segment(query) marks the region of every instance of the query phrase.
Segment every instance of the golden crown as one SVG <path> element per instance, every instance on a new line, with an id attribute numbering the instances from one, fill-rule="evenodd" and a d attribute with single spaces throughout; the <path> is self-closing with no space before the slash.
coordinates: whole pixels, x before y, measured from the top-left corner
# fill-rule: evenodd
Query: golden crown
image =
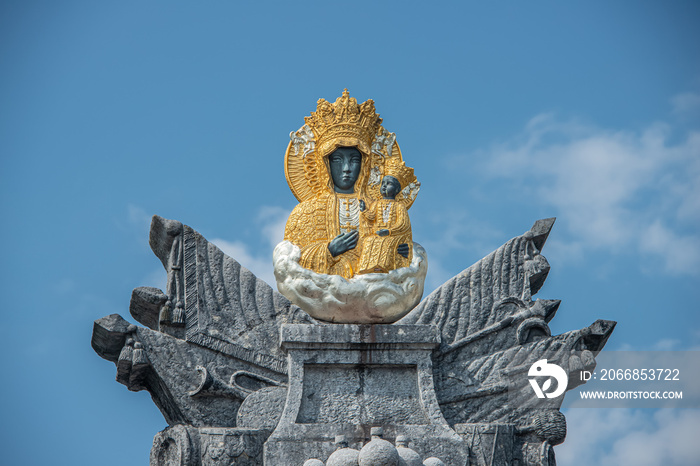
<path id="1" fill-rule="evenodd" d="M 411 182 L 415 180 L 414 172 L 413 168 L 407 167 L 403 161 L 398 157 L 393 157 L 386 160 L 383 176 L 391 176 L 397 179 L 401 185 L 402 190 Z"/>
<path id="2" fill-rule="evenodd" d="M 339 147 L 356 147 L 365 154 L 371 154 L 371 146 L 382 120 L 375 110 L 374 101 L 370 99 L 363 103 L 358 105 L 357 100 L 349 96 L 348 90 L 344 89 L 342 95 L 332 104 L 324 99 L 319 99 L 317 103 L 317 110 L 305 119 L 305 123 L 313 130 L 316 141 L 316 149 L 317 155 L 322 157 L 329 154 Z"/>

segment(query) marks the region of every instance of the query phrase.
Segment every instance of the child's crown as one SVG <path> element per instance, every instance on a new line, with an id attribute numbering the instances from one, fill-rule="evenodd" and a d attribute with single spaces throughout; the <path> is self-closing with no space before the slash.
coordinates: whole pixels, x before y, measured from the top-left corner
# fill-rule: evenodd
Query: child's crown
<path id="1" fill-rule="evenodd" d="M 414 178 L 414 172 L 413 168 L 407 167 L 404 162 L 399 159 L 399 157 L 388 158 L 385 164 L 384 176 L 392 176 L 398 180 L 403 190 Z"/>

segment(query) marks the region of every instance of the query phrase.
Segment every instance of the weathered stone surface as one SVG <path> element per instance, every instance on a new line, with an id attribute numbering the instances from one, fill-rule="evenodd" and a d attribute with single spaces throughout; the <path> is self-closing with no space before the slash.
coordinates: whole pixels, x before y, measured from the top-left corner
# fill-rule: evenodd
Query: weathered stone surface
<path id="1" fill-rule="evenodd" d="M 286 377 L 276 372 L 265 369 L 245 361 L 235 359 L 209 349 L 191 345 L 184 341 L 149 329 L 126 325 L 124 320 L 109 317 L 109 325 L 101 318 L 99 326 L 103 334 L 111 334 L 113 339 L 120 338 L 125 341 L 127 335 L 139 344 L 147 365 L 136 378 L 133 373 L 125 378 L 125 385 L 132 390 L 148 389 L 169 425 L 182 424 L 197 426 L 217 426 L 234 427 L 236 423 L 237 410 L 244 398 L 254 391 L 239 385 L 231 385 L 238 392 L 228 396 L 223 396 L 219 393 L 209 393 L 205 390 L 194 395 L 201 383 L 201 372 L 198 367 L 206 368 L 209 372 L 222 379 L 228 379 L 234 374 L 241 371 L 259 374 L 281 384 L 286 382 Z M 135 331 L 128 333 L 120 333 L 131 327 Z M 270 383 L 262 383 L 260 388 L 270 386 Z M 126 369 L 133 372 L 134 364 Z"/>
<path id="2" fill-rule="evenodd" d="M 396 441 L 396 446 L 397 452 L 399 456 L 399 466 L 422 466 L 421 456 L 416 452 L 408 447 L 409 440 L 404 436 L 397 436 Z"/>
<path id="3" fill-rule="evenodd" d="M 152 223 L 150 244 L 168 271 L 168 288 L 166 293 L 154 288 L 137 288 L 132 295 L 130 309 L 135 318 L 149 328 L 138 328 L 115 314 L 95 321 L 92 343 L 94 350 L 103 357 L 118 364 L 118 380 L 132 390 L 148 390 L 169 424 L 232 427 L 236 425 L 237 411 L 242 401 L 250 394 L 263 388 L 286 383 L 286 361 L 279 345 L 279 326 L 284 322 L 315 322 L 310 317 L 270 287 L 187 226 L 155 216 Z M 162 316 L 162 308 L 167 301 L 175 307 L 181 300 L 186 311 L 186 327 L 177 327 Z M 274 429 L 275 416 L 271 415 L 263 422 L 251 422 L 249 427 Z M 265 412 L 280 411 L 273 404 Z M 136 365 L 135 354 L 141 359 Z M 228 380 L 236 374 L 236 381 Z"/>
<path id="4" fill-rule="evenodd" d="M 126 342 L 127 334 L 136 330 L 136 327 L 125 320 L 117 314 L 113 314 L 94 321 L 91 344 L 94 350 L 103 358 L 116 363 L 119 357 L 120 353 Z"/>
<path id="5" fill-rule="evenodd" d="M 256 429 L 269 429 L 271 432 L 276 427 L 282 414 L 287 397 L 287 386 L 276 386 L 263 388 L 256 391 L 245 398 L 238 411 L 237 420 L 237 426 L 242 427 Z"/>
<path id="6" fill-rule="evenodd" d="M 357 466 L 359 459 L 359 451 L 355 449 L 349 448 L 341 448 L 332 453 L 326 462 L 326 466 Z"/>
<path id="7" fill-rule="evenodd" d="M 368 444 L 363 447 L 358 456 L 358 462 L 359 466 L 398 466 L 400 458 L 396 449 L 390 442 L 378 437 L 374 437 Z"/>
<path id="8" fill-rule="evenodd" d="M 500 424 L 493 423 L 489 424 L 455 424 L 454 430 L 464 437 L 469 447 L 470 454 L 469 456 L 470 466 L 479 466 L 506 465 L 513 464 L 514 452 L 514 443 L 515 433 L 514 426 L 510 424 Z"/>
<path id="9" fill-rule="evenodd" d="M 262 462 L 263 443 L 269 431 L 234 428 L 196 428 L 189 426 L 177 425 L 166 429 L 155 436 L 150 459 L 151 466 L 187 466 L 191 465 L 204 466 L 226 465 L 247 466 L 259 466 Z"/>
<path id="10" fill-rule="evenodd" d="M 431 325 L 321 325 L 317 326 L 307 325 L 290 325 L 281 327 L 281 345 L 285 350 L 296 349 L 334 349 L 339 350 L 377 348 L 393 348 L 398 349 L 409 345 L 413 348 L 433 350 L 439 343 L 439 337 Z"/>
<path id="11" fill-rule="evenodd" d="M 486 422 L 511 423 L 522 426 L 531 424 L 532 417 L 544 403 L 550 408 L 559 408 L 564 398 L 543 401 L 533 396 L 532 390 L 527 381 L 527 372 L 531 365 L 546 356 L 548 360 L 565 368 L 569 368 L 569 358 L 578 354 L 578 349 L 582 343 L 582 337 L 590 328 L 551 337 L 523 345 L 516 345 L 508 349 L 472 359 L 457 352 L 444 353 L 435 357 L 442 369 L 436 373 L 436 384 L 437 396 L 445 416 L 450 424 L 461 423 L 482 423 Z M 591 352 L 597 352 L 600 348 L 592 348 Z M 571 372 L 578 376 L 578 372 L 572 368 Z"/>
<path id="12" fill-rule="evenodd" d="M 160 331 L 224 354 L 286 375 L 286 360 L 279 346 L 279 327 L 284 322 L 314 323 L 313 319 L 233 259 L 225 255 L 216 247 L 188 226 L 183 226 L 180 230 L 169 221 L 155 215 L 152 222 L 150 244 L 165 266 L 168 273 L 168 289 L 165 293 L 174 306 L 179 301 L 183 301 L 186 325 L 182 332 L 165 323 L 161 324 Z"/>
<path id="13" fill-rule="evenodd" d="M 455 464 L 466 464 L 468 454 L 465 443 L 446 423 L 436 399 L 433 384 L 431 354 L 439 342 L 435 328 L 427 325 L 319 325 L 287 324 L 281 328 L 281 345 L 289 353 L 289 394 L 281 420 L 266 445 L 265 464 L 298 464 L 309 458 L 328 458 L 333 450 L 332 440 L 335 435 L 344 434 L 352 448 L 360 449 L 372 426 L 383 426 L 387 441 L 402 435 L 414 439 L 413 449 L 424 456 L 434 455 L 446 458 Z"/>
<path id="14" fill-rule="evenodd" d="M 315 459 L 310 459 L 306 461 L 305 461 L 303 466 L 324 466 L 324 465 L 323 461 L 319 460 L 314 458 Z"/>
<path id="15" fill-rule="evenodd" d="M 160 432 L 154 437 L 153 444 L 150 455 L 150 462 L 151 466 L 181 466 L 192 465 L 200 463 L 200 447 L 199 430 L 190 426 L 176 425 Z"/>
<path id="16" fill-rule="evenodd" d="M 427 424 L 427 419 L 419 400 L 415 371 L 410 368 L 361 366 L 350 369 L 325 365 L 321 367 L 307 367 L 304 375 L 305 379 L 302 401 L 296 421 L 301 424 L 328 423 L 343 423 L 369 425 L 381 425 L 393 422 L 400 424 Z M 361 387 L 361 391 L 349 391 L 346 387 Z M 346 408 L 339 411 L 338 407 Z"/>
<path id="17" fill-rule="evenodd" d="M 531 230 L 522 235 L 512 239 L 498 249 L 448 281 L 432 293 L 404 318 L 399 323 L 429 323 L 438 326 L 441 334 L 443 347 L 453 346 L 468 337 L 500 323 L 507 317 L 512 317 L 515 313 L 513 307 L 505 306 L 510 300 L 523 303 L 527 307 L 531 307 L 531 297 L 540 289 L 531 283 L 531 278 L 536 277 L 536 284 L 540 285 L 549 270 L 549 265 L 540 252 L 549 231 L 544 228 L 553 224 L 553 219 L 535 222 L 536 231 Z M 509 339 L 501 343 L 500 347 L 512 343 Z"/>
<path id="18" fill-rule="evenodd" d="M 167 295 L 160 289 L 152 287 L 141 287 L 133 290 L 129 308 L 132 316 L 140 323 L 151 329 L 157 330 L 159 322 L 159 314 L 162 307 L 168 300 Z"/>
<path id="19" fill-rule="evenodd" d="M 450 425 L 461 423 L 510 423 L 523 427 L 531 425 L 534 406 L 541 404 L 528 386 L 526 372 L 535 361 L 547 357 L 565 368 L 569 367 L 569 357 L 586 348 L 592 356 L 602 349 L 614 326 L 614 322 L 600 321 L 588 328 L 553 337 L 547 324 L 553 317 L 560 304 L 558 300 L 532 300 L 532 296 L 539 288 L 550 267 L 540 253 L 555 219 L 537 221 L 531 230 L 511 240 L 494 252 L 448 281 L 429 296 L 398 324 L 429 323 L 438 325 L 442 342 L 433 354 L 437 395 L 442 411 Z M 558 408 L 563 398 L 548 407 Z M 511 386 L 516 379 L 521 386 Z"/>

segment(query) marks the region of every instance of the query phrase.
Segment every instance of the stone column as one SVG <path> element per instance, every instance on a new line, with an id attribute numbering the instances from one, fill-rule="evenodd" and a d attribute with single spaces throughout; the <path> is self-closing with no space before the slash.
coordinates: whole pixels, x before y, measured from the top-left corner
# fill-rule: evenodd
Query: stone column
<path id="1" fill-rule="evenodd" d="M 468 460 L 468 449 L 463 439 L 449 427 L 440 410 L 434 391 L 431 352 L 440 343 L 436 327 L 429 325 L 326 325 L 284 324 L 281 329 L 281 345 L 288 355 L 289 391 L 284 411 L 277 427 L 265 445 L 265 464 L 303 464 L 309 457 L 325 461 L 334 450 L 333 441 L 336 435 L 345 435 L 350 447 L 359 449 L 369 440 L 371 427 L 383 426 L 384 438 L 393 443 L 398 435 L 406 436 L 411 442 L 412 448 L 423 457 L 437 456 L 448 464 L 465 465 Z"/>

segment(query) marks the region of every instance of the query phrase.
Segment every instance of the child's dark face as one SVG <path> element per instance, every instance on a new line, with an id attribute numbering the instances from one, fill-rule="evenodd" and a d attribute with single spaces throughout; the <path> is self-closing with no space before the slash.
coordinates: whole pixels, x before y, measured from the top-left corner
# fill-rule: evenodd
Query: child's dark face
<path id="1" fill-rule="evenodd" d="M 396 195 L 400 192 L 401 187 L 399 181 L 395 177 L 387 175 L 383 177 L 382 182 L 380 188 L 380 192 L 384 199 L 394 199 Z"/>

